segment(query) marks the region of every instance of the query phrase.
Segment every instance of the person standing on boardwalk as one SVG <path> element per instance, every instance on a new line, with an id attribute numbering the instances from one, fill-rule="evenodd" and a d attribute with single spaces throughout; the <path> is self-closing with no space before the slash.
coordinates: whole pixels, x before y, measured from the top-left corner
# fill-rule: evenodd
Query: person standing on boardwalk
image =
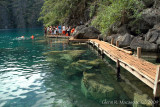
<path id="1" fill-rule="evenodd" d="M 48 25 L 47 30 L 47 35 L 49 32 L 50 27 Z"/>
<path id="2" fill-rule="evenodd" d="M 64 25 L 62 28 L 62 34 L 65 34 L 66 28 Z"/>
<path id="3" fill-rule="evenodd" d="M 57 28 L 55 27 L 54 27 L 54 32 L 55 36 L 57 32 Z"/>
<path id="4" fill-rule="evenodd" d="M 70 36 L 70 32 L 71 28 L 72 27 L 68 26 L 67 29 L 68 36 Z"/>
<path id="5" fill-rule="evenodd" d="M 61 25 L 58 26 L 59 32 L 60 35 L 62 33 L 62 29 Z"/>
<path id="6" fill-rule="evenodd" d="M 47 26 L 46 28 L 45 26 L 44 31 L 45 37 L 47 34 Z"/>

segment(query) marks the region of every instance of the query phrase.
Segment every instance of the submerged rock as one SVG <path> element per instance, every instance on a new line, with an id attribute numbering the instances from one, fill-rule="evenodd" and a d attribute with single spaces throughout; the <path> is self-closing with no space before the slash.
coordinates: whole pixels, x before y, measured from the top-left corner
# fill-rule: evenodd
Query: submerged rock
<path id="1" fill-rule="evenodd" d="M 65 70 L 63 74 L 68 77 L 76 76 L 84 74 L 82 73 L 84 72 L 90 72 L 88 71 L 93 72 L 96 70 L 96 67 L 98 70 L 101 65 L 102 61 L 103 60 L 97 59 L 92 61 L 84 60 L 79 60 L 76 62 L 71 63 L 71 64 L 63 68 L 65 69 Z"/>
<path id="2" fill-rule="evenodd" d="M 82 91 L 86 97 L 91 98 L 96 100 L 101 101 L 105 99 L 110 100 L 114 100 L 118 98 L 118 94 L 115 89 L 113 85 L 114 84 L 109 83 L 111 82 L 104 81 L 103 76 L 99 74 L 93 73 L 88 73 L 84 72 L 83 74 L 83 78 L 81 82 L 81 87 Z"/>
<path id="3" fill-rule="evenodd" d="M 52 51 L 44 53 L 42 54 L 48 56 L 46 60 L 50 62 L 53 62 L 59 66 L 62 66 L 67 65 L 73 62 L 74 60 L 79 58 L 85 51 L 86 50 L 66 50 L 62 51 Z"/>
<path id="4" fill-rule="evenodd" d="M 47 40 L 36 40 L 38 41 L 34 41 L 37 43 L 47 43 Z"/>

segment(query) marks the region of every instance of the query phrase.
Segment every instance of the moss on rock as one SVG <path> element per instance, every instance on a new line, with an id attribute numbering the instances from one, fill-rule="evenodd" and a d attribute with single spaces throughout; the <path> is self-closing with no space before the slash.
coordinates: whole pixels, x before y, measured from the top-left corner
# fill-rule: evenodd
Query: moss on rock
<path id="1" fill-rule="evenodd" d="M 114 100 L 118 98 L 118 94 L 115 89 L 113 84 L 109 84 L 111 83 L 105 81 L 104 79 L 103 81 L 103 76 L 101 74 L 95 73 L 88 73 L 84 72 L 83 74 L 83 78 L 81 82 L 81 87 L 82 91 L 86 97 L 93 99 L 94 99 L 100 102 L 105 99 L 112 100 Z"/>
<path id="2" fill-rule="evenodd" d="M 97 69 L 99 69 L 102 63 L 102 60 L 98 59 L 90 61 L 88 60 L 79 60 L 76 62 L 74 62 L 69 65 L 63 68 L 65 69 L 64 74 L 65 76 L 70 77 L 77 75 L 82 75 L 83 72 L 96 72 Z"/>
<path id="3" fill-rule="evenodd" d="M 38 40 L 34 42 L 38 43 L 47 43 L 47 40 L 43 39 L 45 40 Z"/>
<path id="4" fill-rule="evenodd" d="M 47 56 L 46 60 L 50 62 L 52 62 L 60 66 L 65 66 L 71 63 L 75 60 L 79 58 L 85 51 L 86 50 L 66 50 L 62 51 L 52 51 L 44 53 L 42 54 Z"/>

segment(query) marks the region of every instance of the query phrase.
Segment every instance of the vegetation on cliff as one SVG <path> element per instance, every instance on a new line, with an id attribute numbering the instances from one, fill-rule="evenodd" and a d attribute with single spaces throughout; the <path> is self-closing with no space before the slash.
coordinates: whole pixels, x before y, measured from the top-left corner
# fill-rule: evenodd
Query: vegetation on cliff
<path id="1" fill-rule="evenodd" d="M 45 0 L 45 2 L 42 8 L 41 15 L 42 16 L 38 19 L 43 21 L 45 25 L 50 25 L 61 24 L 63 23 L 73 25 L 77 25 L 81 23 L 85 23 L 89 21 L 91 22 L 90 24 L 96 27 L 103 33 L 104 33 L 109 29 L 111 25 L 118 21 L 123 22 L 121 23 L 126 23 L 129 19 L 134 18 L 139 18 L 140 16 L 140 11 L 143 7 L 142 3 L 138 0 L 62 0 L 61 2 L 58 0 Z"/>
<path id="2" fill-rule="evenodd" d="M 100 29 L 102 33 L 104 33 L 108 30 L 110 29 L 111 25 L 112 25 L 117 22 L 122 23 L 120 24 L 124 24 L 126 23 L 132 18 L 136 18 L 136 19 L 140 18 L 141 14 L 140 15 L 140 11 L 143 7 L 143 5 L 137 0 L 106 0 L 108 1 L 103 1 L 98 4 L 99 6 L 96 17 L 92 22 L 92 25 L 95 26 Z"/>

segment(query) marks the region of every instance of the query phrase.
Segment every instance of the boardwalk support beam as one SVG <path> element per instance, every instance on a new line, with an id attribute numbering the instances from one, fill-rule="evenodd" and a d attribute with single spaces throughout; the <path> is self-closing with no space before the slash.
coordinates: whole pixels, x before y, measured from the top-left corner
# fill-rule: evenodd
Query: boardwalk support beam
<path id="1" fill-rule="evenodd" d="M 102 49 L 101 54 L 103 60 L 105 55 L 104 53 L 104 50 L 103 51 Z"/>
<path id="2" fill-rule="evenodd" d="M 160 91 L 160 66 L 158 66 L 157 69 L 156 77 L 155 80 L 153 93 L 154 97 L 154 102 L 153 100 L 154 105 L 153 103 L 154 107 L 159 107 L 159 103 Z"/>
<path id="3" fill-rule="evenodd" d="M 120 80 L 120 61 L 118 59 L 116 63 L 117 71 L 117 80 Z"/>
<path id="4" fill-rule="evenodd" d="M 137 57 L 140 58 L 141 58 L 141 47 L 137 47 Z"/>

